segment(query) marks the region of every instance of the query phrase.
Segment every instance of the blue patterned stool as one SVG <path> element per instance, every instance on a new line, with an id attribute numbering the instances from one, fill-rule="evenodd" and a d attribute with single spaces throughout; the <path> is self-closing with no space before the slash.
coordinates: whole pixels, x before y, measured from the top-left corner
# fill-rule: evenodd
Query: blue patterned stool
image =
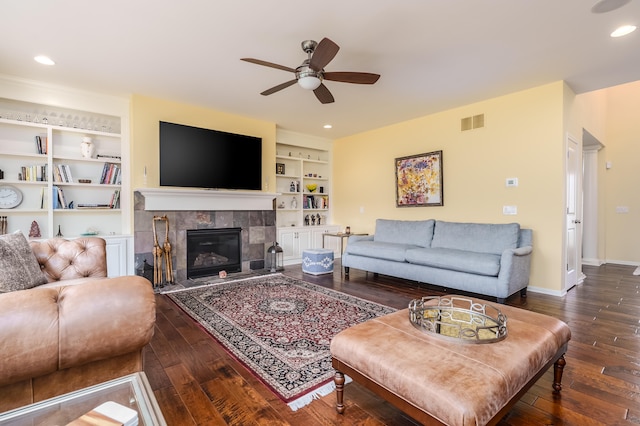
<path id="1" fill-rule="evenodd" d="M 304 273 L 316 275 L 329 273 L 333 273 L 334 258 L 334 254 L 333 250 L 327 249 L 309 249 L 303 250 L 302 257 L 302 269 Z"/>

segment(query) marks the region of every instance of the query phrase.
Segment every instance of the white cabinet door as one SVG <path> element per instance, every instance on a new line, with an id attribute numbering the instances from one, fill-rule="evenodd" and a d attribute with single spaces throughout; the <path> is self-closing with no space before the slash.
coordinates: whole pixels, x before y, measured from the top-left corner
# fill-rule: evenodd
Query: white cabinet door
<path id="1" fill-rule="evenodd" d="M 293 227 L 289 228 L 285 227 L 278 229 L 278 242 L 283 251 L 283 261 L 290 263 L 296 263 L 296 261 L 301 261 L 302 251 L 312 247 L 311 231 L 310 230 L 297 227 Z"/>
<path id="2" fill-rule="evenodd" d="M 307 229 L 300 229 L 298 232 L 299 249 L 298 256 L 300 259 L 302 256 L 302 252 L 305 250 L 313 247 L 311 235 L 311 231 Z"/>
<path id="3" fill-rule="evenodd" d="M 336 226 L 324 226 L 320 227 L 312 228 L 313 248 L 323 248 L 323 238 L 324 240 L 324 248 L 333 250 L 335 258 L 340 256 L 340 238 L 336 237 L 323 237 L 324 234 L 329 233 L 333 234 L 339 232 L 340 227 Z"/>
<path id="4" fill-rule="evenodd" d="M 280 246 L 283 250 L 283 260 L 287 261 L 299 257 L 298 252 L 299 250 L 296 237 L 297 229 L 293 227 L 291 228 L 282 228 L 278 230 L 278 242 Z"/>
<path id="5" fill-rule="evenodd" d="M 115 277 L 135 274 L 134 273 L 132 263 L 129 258 L 132 253 L 132 237 L 105 237 L 106 245 L 107 269 L 108 277 Z"/>

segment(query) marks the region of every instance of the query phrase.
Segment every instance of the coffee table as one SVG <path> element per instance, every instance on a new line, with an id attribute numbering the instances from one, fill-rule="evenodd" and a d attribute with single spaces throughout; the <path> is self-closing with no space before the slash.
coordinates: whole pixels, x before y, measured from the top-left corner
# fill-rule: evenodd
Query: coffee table
<path id="1" fill-rule="evenodd" d="M 408 308 L 355 325 L 340 332 L 331 341 L 332 364 L 336 371 L 336 408 L 339 413 L 344 413 L 345 375 L 377 394 L 423 424 L 471 425 L 497 424 L 528 390 L 551 366 L 554 370 L 552 392 L 560 392 L 563 369 L 566 363 L 564 357 L 571 334 L 568 325 L 556 318 L 501 304 L 500 311 L 507 317 L 508 337 L 493 343 L 481 344 L 463 343 L 459 340 L 424 332 L 411 323 Z M 471 299 L 474 303 L 483 304 L 483 300 Z"/>
<path id="2" fill-rule="evenodd" d="M 43 425 L 65 425 L 107 401 L 113 401 L 137 411 L 139 425 L 160 426 L 167 425 L 156 401 L 144 372 L 136 373 L 36 403 L 0 414 L 0 425 L 23 425 L 27 424 L 35 426 Z"/>

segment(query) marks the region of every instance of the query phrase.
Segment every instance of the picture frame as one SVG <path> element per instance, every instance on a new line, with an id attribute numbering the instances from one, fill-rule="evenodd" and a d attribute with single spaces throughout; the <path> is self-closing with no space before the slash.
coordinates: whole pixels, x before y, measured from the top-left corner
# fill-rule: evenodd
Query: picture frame
<path id="1" fill-rule="evenodd" d="M 396 207 L 417 207 L 440 206 L 444 206 L 443 191 L 443 150 L 396 158 L 395 161 L 396 187 Z"/>
<path id="2" fill-rule="evenodd" d="M 283 175 L 285 174 L 285 164 L 283 163 L 276 163 L 276 174 Z"/>

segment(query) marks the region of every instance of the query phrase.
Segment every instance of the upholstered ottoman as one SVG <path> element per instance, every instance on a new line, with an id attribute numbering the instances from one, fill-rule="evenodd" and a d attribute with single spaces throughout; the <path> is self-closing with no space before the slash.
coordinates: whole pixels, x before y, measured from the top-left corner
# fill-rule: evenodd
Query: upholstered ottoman
<path id="1" fill-rule="evenodd" d="M 568 325 L 555 318 L 508 306 L 499 306 L 500 311 L 507 316 L 508 335 L 504 340 L 483 344 L 466 343 L 422 331 L 412 325 L 406 309 L 353 326 L 341 332 L 331 340 L 332 363 L 337 372 L 335 377 L 338 413 L 344 412 L 343 398 L 345 374 L 424 424 L 469 425 L 496 424 L 550 366 L 554 364 L 553 392 L 560 392 L 564 357 L 571 334 Z"/>
<path id="2" fill-rule="evenodd" d="M 303 250 L 302 259 L 302 269 L 304 273 L 316 275 L 329 273 L 333 273 L 334 258 L 334 254 L 333 250 L 327 249 L 309 249 Z"/>

